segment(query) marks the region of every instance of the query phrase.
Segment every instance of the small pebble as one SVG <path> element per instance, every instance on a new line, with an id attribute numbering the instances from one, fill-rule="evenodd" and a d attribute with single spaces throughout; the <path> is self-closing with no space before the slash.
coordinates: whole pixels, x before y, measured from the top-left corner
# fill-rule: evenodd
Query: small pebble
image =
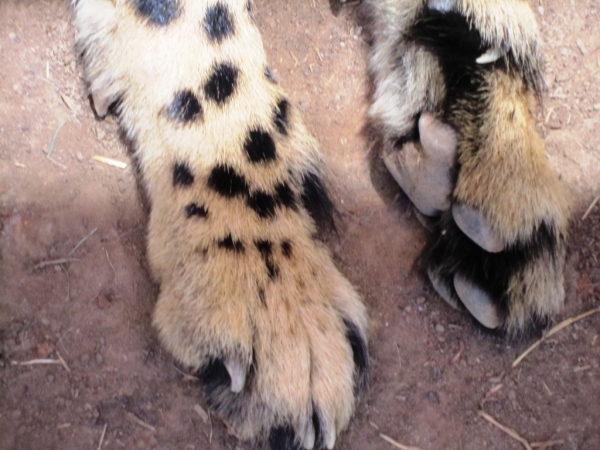
<path id="1" fill-rule="evenodd" d="M 96 352 L 95 359 L 98 365 L 102 365 L 103 363 L 103 358 L 101 354 Z"/>
<path id="2" fill-rule="evenodd" d="M 431 391 L 426 394 L 426 396 L 427 400 L 433 403 L 438 404 L 440 402 L 438 394 L 435 392 Z"/>
<path id="3" fill-rule="evenodd" d="M 77 160 L 81 162 L 83 161 L 84 157 L 82 153 L 81 152 L 77 152 L 76 155 Z"/>
<path id="4" fill-rule="evenodd" d="M 421 296 L 416 299 L 417 304 L 420 305 L 424 304 L 426 300 L 425 297 Z"/>
<path id="5" fill-rule="evenodd" d="M 595 104 L 593 108 L 598 111 L 600 110 L 600 103 L 596 104 Z"/>
<path id="6" fill-rule="evenodd" d="M 10 34 L 8 35 L 11 40 L 17 39 L 16 38 L 16 34 L 11 32 L 12 33 L 8 33 Z"/>
<path id="7" fill-rule="evenodd" d="M 443 325 L 439 324 L 435 326 L 435 328 L 438 333 L 443 333 L 445 331 L 445 327 Z"/>

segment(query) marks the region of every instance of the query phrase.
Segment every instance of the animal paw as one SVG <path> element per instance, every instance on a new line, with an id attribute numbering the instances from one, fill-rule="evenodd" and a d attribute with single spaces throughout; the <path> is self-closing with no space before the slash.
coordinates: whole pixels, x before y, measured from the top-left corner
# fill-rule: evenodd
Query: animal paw
<path id="1" fill-rule="evenodd" d="M 465 308 L 484 326 L 518 335 L 530 326 L 547 321 L 560 309 L 564 300 L 563 271 L 569 211 L 569 200 L 564 188 L 548 165 L 544 143 L 536 127 L 533 108 L 542 86 L 539 34 L 534 15 L 526 2 L 515 0 L 429 0 L 421 2 L 403 1 L 381 4 L 374 0 L 366 0 L 371 12 L 374 41 L 370 68 L 374 75 L 374 98 L 369 114 L 383 135 L 385 161 L 391 173 L 419 210 L 426 214 L 442 214 L 439 224 L 425 253 L 426 271 L 436 291 L 451 305 Z M 436 148 L 427 143 L 428 138 L 437 136 L 446 127 L 455 133 L 456 150 L 452 150 L 450 138 L 441 139 L 449 145 Z M 429 134 L 423 125 L 429 111 L 437 118 Z M 392 150 L 394 143 L 401 143 L 400 150 Z M 443 189 L 436 183 L 444 180 Z"/>
<path id="2" fill-rule="evenodd" d="M 337 272 L 325 248 L 296 236 L 293 240 L 277 243 L 273 241 L 253 242 L 237 241 L 233 249 L 215 247 L 208 250 L 199 264 L 186 264 L 172 283 L 163 282 L 153 321 L 163 343 L 179 362 L 196 370 L 201 381 L 209 404 L 227 423 L 240 439 L 268 443 L 272 449 L 333 448 L 338 435 L 347 425 L 354 409 L 356 395 L 366 383 L 368 363 L 365 310 L 353 287 Z"/>

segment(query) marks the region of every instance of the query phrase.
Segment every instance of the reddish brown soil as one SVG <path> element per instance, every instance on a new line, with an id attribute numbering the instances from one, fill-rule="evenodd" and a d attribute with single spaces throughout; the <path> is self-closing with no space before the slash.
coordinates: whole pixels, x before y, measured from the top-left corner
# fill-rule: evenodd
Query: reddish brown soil
<path id="1" fill-rule="evenodd" d="M 216 418 L 206 424 L 193 406 L 206 407 L 197 384 L 178 371 L 159 345 L 149 322 L 157 290 L 149 281 L 144 254 L 146 214 L 130 164 L 125 171 L 90 159 L 97 154 L 129 162 L 113 121 L 95 122 L 84 92 L 73 46 L 72 16 L 66 0 L 0 0 L 0 445 L 0 449 L 96 449 L 106 427 L 102 449 L 244 449 Z M 448 308 L 422 279 L 414 264 L 427 238 L 407 202 L 379 164 L 366 157 L 372 144 L 364 131 L 368 86 L 365 34 L 354 16 L 355 1 L 335 17 L 325 1 L 257 1 L 257 17 L 276 75 L 304 116 L 332 169 L 335 202 L 341 211 L 339 236 L 329 241 L 343 270 L 364 295 L 372 320 L 372 380 L 348 432 L 342 436 L 339 449 L 392 449 L 379 433 L 425 450 L 470 449 L 516 450 L 524 447 L 477 415 L 480 408 L 533 442 L 563 440 L 555 449 L 600 450 L 600 314 L 586 319 L 551 337 L 514 370 L 510 364 L 531 342 L 513 343 L 481 333 L 466 316 Z M 566 272 L 567 303 L 558 321 L 600 306 L 600 205 L 583 221 L 582 214 L 600 189 L 600 4 L 594 0 L 543 0 L 535 1 L 546 42 L 548 90 L 540 120 L 547 138 L 549 159 L 574 194 L 575 213 Z M 67 365 L 17 365 L 36 358 L 58 359 L 59 353 Z M 72 262 L 35 269 L 38 263 L 68 256 Z M 45 157 L 55 132 L 63 122 L 52 155 L 54 163 Z M 98 231 L 69 255 L 70 250 L 94 229 Z"/>

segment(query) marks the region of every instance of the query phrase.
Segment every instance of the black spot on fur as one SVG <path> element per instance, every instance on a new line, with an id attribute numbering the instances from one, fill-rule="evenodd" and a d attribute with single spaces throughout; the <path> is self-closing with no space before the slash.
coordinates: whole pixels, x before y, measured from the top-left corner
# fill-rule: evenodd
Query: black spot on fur
<path id="1" fill-rule="evenodd" d="M 348 320 L 344 319 L 344 323 L 346 328 L 346 336 L 351 346 L 353 354 L 353 358 L 356 369 L 356 379 L 355 386 L 357 391 L 359 392 L 365 388 L 366 386 L 368 376 L 369 358 L 367 345 L 355 324 Z"/>
<path id="2" fill-rule="evenodd" d="M 197 205 L 196 203 L 192 203 L 188 205 L 187 205 L 185 209 L 188 218 L 194 217 L 205 218 L 208 216 L 208 212 L 206 208 L 202 205 Z"/>
<path id="3" fill-rule="evenodd" d="M 247 199 L 247 205 L 252 209 L 262 218 L 273 218 L 275 215 L 275 209 L 277 205 L 277 200 L 275 196 L 266 193 L 262 191 L 256 191 L 249 195 Z"/>
<path id="4" fill-rule="evenodd" d="M 168 25 L 178 15 L 179 9 L 179 0 L 135 0 L 136 7 L 139 14 L 143 17 L 148 19 L 152 23 L 161 26 Z"/>
<path id="5" fill-rule="evenodd" d="M 214 68 L 212 73 L 204 88 L 205 95 L 219 104 L 223 104 L 235 91 L 238 76 L 239 72 L 237 68 L 228 63 L 221 63 Z"/>
<path id="6" fill-rule="evenodd" d="M 218 248 L 222 248 L 238 253 L 242 253 L 246 250 L 242 242 L 238 240 L 234 240 L 230 234 L 223 239 L 217 242 Z"/>
<path id="7" fill-rule="evenodd" d="M 254 163 L 264 163 L 275 160 L 277 156 L 276 147 L 272 138 L 267 132 L 254 130 L 249 133 L 244 145 L 244 149 L 250 161 Z"/>
<path id="8" fill-rule="evenodd" d="M 312 173 L 304 174 L 302 183 L 303 187 L 303 191 L 301 197 L 302 203 L 317 225 L 324 228 L 334 229 L 335 227 L 333 216 L 333 204 L 328 194 L 326 189 L 317 175 Z"/>
<path id="9" fill-rule="evenodd" d="M 257 249 L 258 249 L 265 264 L 267 269 L 268 274 L 270 279 L 274 279 L 278 276 L 279 272 L 278 268 L 275 264 L 273 260 L 272 242 L 265 240 L 258 240 L 254 242 Z"/>
<path id="10" fill-rule="evenodd" d="M 287 135 L 288 116 L 289 102 L 285 99 L 279 100 L 279 102 L 275 111 L 275 115 L 274 122 L 279 132 L 284 135 Z"/>
<path id="11" fill-rule="evenodd" d="M 278 83 L 271 70 L 270 67 L 266 67 L 265 70 L 265 77 L 271 82 L 275 84 L 279 84 Z"/>
<path id="12" fill-rule="evenodd" d="M 173 185 L 186 187 L 191 185 L 194 181 L 194 177 L 188 164 L 184 162 L 179 162 L 174 165 L 173 174 Z"/>
<path id="13" fill-rule="evenodd" d="M 293 253 L 293 248 L 291 242 L 287 240 L 285 240 L 281 242 L 281 247 L 283 255 L 288 259 L 292 257 Z"/>
<path id="14" fill-rule="evenodd" d="M 262 305 L 266 307 L 267 306 L 266 301 L 266 295 L 264 289 L 265 288 L 259 287 L 258 290 L 258 296 L 260 301 Z"/>
<path id="15" fill-rule="evenodd" d="M 188 90 L 184 90 L 176 94 L 173 100 L 166 109 L 168 117 L 178 122 L 185 123 L 198 120 L 202 117 L 202 108 L 199 101 L 192 91 Z"/>
<path id="16" fill-rule="evenodd" d="M 208 186 L 221 195 L 230 198 L 238 196 L 249 196 L 249 188 L 245 178 L 237 173 L 232 167 L 225 165 L 218 165 L 212 169 L 211 173 L 208 179 Z"/>
<path id="17" fill-rule="evenodd" d="M 275 427 L 271 429 L 268 440 L 269 442 L 269 448 L 273 450 L 299 450 L 302 448 L 299 444 L 295 433 L 293 428 L 289 425 L 282 425 L 284 426 Z"/>
<path id="18" fill-rule="evenodd" d="M 281 183 L 275 187 L 277 202 L 278 205 L 282 205 L 293 210 L 297 210 L 296 198 L 290 186 L 286 183 Z"/>
<path id="19" fill-rule="evenodd" d="M 436 238 L 428 245 L 423 258 L 426 267 L 434 272 L 449 286 L 453 286 L 453 278 L 455 274 L 459 274 L 488 293 L 496 305 L 501 315 L 505 317 L 509 309 L 509 297 L 507 292 L 511 278 L 521 272 L 530 263 L 540 257 L 550 258 L 552 263 L 559 264 L 555 258 L 557 242 L 564 240 L 564 236 L 556 236 L 554 229 L 543 221 L 533 232 L 528 240 L 517 242 L 498 253 L 488 253 L 476 244 L 463 233 L 454 222 L 451 213 L 445 213 L 440 221 L 436 234 Z M 545 317 L 534 317 L 531 326 L 545 322 Z"/>
<path id="20" fill-rule="evenodd" d="M 225 38 L 234 34 L 234 27 L 231 15 L 227 6 L 220 2 L 208 9 L 205 16 L 204 25 L 206 32 L 211 40 L 220 43 Z"/>

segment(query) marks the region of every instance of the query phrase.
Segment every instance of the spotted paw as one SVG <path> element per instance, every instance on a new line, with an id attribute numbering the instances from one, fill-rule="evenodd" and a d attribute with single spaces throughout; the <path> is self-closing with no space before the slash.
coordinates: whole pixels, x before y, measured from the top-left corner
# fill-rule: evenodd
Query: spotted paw
<path id="1" fill-rule="evenodd" d="M 253 23 L 251 3 L 239 0 L 212 2 L 189 0 L 77 0 L 75 21 L 79 32 L 78 43 L 94 102 L 116 112 L 121 127 L 133 144 L 143 183 L 151 202 L 147 255 L 153 275 L 161 288 L 153 319 L 161 341 L 179 363 L 197 371 L 209 403 L 240 439 L 270 444 L 273 449 L 310 448 L 332 448 L 340 432 L 346 427 L 355 408 L 356 396 L 366 382 L 368 363 L 366 311 L 357 293 L 335 266 L 328 250 L 316 237 L 320 225 L 331 223 L 331 206 L 323 180 L 323 162 L 298 113 L 269 71 L 259 32 Z"/>

